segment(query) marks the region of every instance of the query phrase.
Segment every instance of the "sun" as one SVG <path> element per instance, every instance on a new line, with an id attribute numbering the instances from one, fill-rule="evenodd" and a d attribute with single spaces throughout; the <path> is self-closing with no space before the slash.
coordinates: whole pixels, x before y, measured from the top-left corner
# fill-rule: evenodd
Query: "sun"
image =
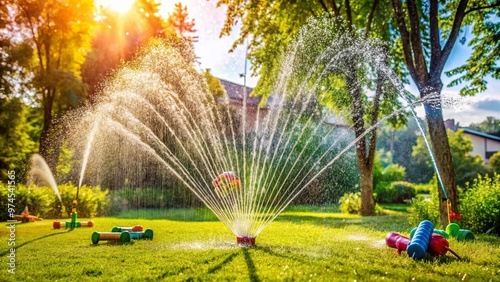
<path id="1" fill-rule="evenodd" d="M 109 8 L 111 10 L 116 12 L 123 13 L 127 12 L 131 8 L 135 1 L 136 0 L 95 0 L 94 3 L 96 7 L 97 7 L 101 6 L 105 8 Z"/>

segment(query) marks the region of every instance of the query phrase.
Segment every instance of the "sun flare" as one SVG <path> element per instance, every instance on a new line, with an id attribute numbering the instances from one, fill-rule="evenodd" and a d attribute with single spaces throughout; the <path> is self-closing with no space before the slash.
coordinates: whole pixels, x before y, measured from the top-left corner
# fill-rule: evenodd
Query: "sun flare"
<path id="1" fill-rule="evenodd" d="M 101 7 L 107 8 L 116 12 L 123 13 L 127 12 L 132 6 L 134 4 L 135 0 L 95 0 L 95 3 L 94 1 L 96 7 L 103 6 Z"/>

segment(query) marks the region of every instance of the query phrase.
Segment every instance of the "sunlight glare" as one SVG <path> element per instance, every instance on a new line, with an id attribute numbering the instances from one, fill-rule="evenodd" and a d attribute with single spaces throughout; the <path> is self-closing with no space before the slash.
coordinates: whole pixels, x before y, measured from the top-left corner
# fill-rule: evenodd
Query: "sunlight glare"
<path id="1" fill-rule="evenodd" d="M 136 0 L 95 0 L 95 6 L 97 7 L 101 6 L 105 8 L 109 8 L 111 10 L 116 12 L 123 13 L 127 12 L 131 8 L 135 1 Z"/>

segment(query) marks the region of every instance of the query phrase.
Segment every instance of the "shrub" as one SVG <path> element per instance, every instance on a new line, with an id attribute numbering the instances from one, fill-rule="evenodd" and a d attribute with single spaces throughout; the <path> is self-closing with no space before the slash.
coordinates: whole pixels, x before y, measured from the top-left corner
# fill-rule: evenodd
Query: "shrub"
<path id="1" fill-rule="evenodd" d="M 70 217 L 71 213 L 72 203 L 76 195 L 76 187 L 71 182 L 58 186 L 62 201 L 62 204 L 55 194 L 52 188 L 44 187 L 37 187 L 33 186 L 29 187 L 21 184 L 16 184 L 15 191 L 15 199 L 14 201 L 16 214 L 20 214 L 26 206 L 31 214 L 43 218 L 59 218 L 63 216 Z M 82 186 L 80 190 L 77 211 L 79 217 L 91 217 L 104 215 L 109 205 L 108 190 L 102 191 L 99 186 L 93 187 Z M 5 184 L 0 184 L 0 205 L 3 210 L 7 211 L 8 203 L 8 186 Z M 2 221 L 9 219 L 7 213 L 3 212 L 0 217 Z"/>
<path id="2" fill-rule="evenodd" d="M 468 188 L 465 192 L 460 195 L 460 203 L 459 207 L 462 217 L 461 222 L 462 228 L 481 233 L 493 233 L 500 234 L 500 174 L 496 174 L 491 178 L 487 175 L 483 177 L 479 175 Z"/>
<path id="3" fill-rule="evenodd" d="M 342 196 L 339 201 L 340 205 L 340 211 L 344 213 L 352 214 L 356 214 L 360 213 L 361 209 L 361 196 L 360 192 L 355 192 L 357 193 L 347 193 Z"/>
<path id="4" fill-rule="evenodd" d="M 415 189 L 411 183 L 402 181 L 396 181 L 398 182 L 393 182 L 389 185 L 381 185 L 377 186 L 376 193 L 376 198 L 377 202 L 384 203 L 404 203 L 409 200 L 415 197 L 416 193 L 415 194 Z"/>
<path id="5" fill-rule="evenodd" d="M 409 221 L 410 224 L 416 227 L 420 222 L 424 220 L 428 220 L 432 222 L 436 226 L 440 226 L 440 215 L 438 205 L 436 201 L 423 198 L 424 197 L 419 197 L 413 199 L 411 203 Z"/>
<path id="6" fill-rule="evenodd" d="M 360 191 L 355 193 L 347 193 L 342 196 L 339 201 L 340 205 L 340 211 L 344 213 L 353 214 L 360 214 L 361 212 L 361 195 Z M 375 214 L 379 215 L 383 213 L 383 208 L 377 204 L 375 206 Z"/>

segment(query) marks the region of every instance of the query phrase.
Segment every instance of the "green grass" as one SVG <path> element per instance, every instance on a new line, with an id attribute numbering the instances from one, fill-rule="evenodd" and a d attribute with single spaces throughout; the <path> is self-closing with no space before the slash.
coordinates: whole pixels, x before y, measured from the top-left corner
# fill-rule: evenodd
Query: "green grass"
<path id="1" fill-rule="evenodd" d="M 423 260 L 415 262 L 404 253 L 398 257 L 395 250 L 385 246 L 385 237 L 388 232 L 395 231 L 407 236 L 411 228 L 405 216 L 400 214 L 374 217 L 364 217 L 329 212 L 321 209 L 302 207 L 288 209 L 265 229 L 257 238 L 256 246 L 249 248 L 237 247 L 234 237 L 222 223 L 210 219 L 204 209 L 163 211 L 149 211 L 151 219 L 147 219 L 148 211 L 137 212 L 142 219 L 130 218 L 134 212 L 123 213 L 117 217 L 94 218 L 95 227 L 77 229 L 70 231 L 52 229 L 52 220 L 16 225 L 16 275 L 8 274 L 7 257 L 9 253 L 6 239 L 2 239 L 0 250 L 2 259 L 0 281 L 155 281 L 159 280 L 178 281 L 333 281 L 369 281 L 379 279 L 394 281 L 462 281 L 498 281 L 500 277 L 500 238 L 480 234 L 474 242 L 459 242 L 450 238 L 450 247 L 465 258 L 460 262 L 450 254 L 440 258 L 427 257 Z M 90 238 L 93 231 L 110 231 L 113 226 L 130 226 L 138 224 L 154 229 L 154 239 L 150 241 L 138 241 L 125 245 L 108 242 L 92 245 Z M 7 223 L 1 223 L 0 238 L 7 238 Z"/>

